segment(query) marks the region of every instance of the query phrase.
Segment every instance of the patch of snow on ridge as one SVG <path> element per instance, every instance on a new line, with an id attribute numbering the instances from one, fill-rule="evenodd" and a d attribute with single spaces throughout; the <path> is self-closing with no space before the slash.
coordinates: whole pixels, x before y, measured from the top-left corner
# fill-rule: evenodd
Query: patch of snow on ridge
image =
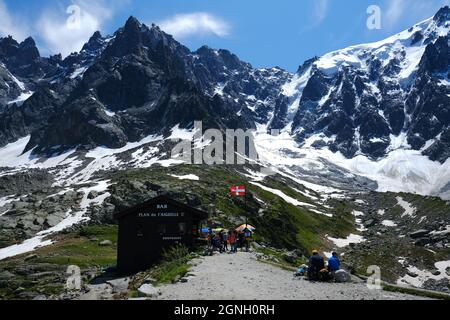
<path id="1" fill-rule="evenodd" d="M 14 100 L 8 102 L 9 105 L 16 104 L 18 105 L 16 106 L 20 106 L 34 94 L 34 92 L 30 91 L 26 91 L 28 92 L 23 92 Z"/>
<path id="2" fill-rule="evenodd" d="M 49 158 L 39 158 L 33 155 L 33 150 L 23 153 L 32 136 L 27 136 L 5 146 L 0 149 L 0 167 L 15 169 L 2 172 L 1 175 L 13 174 L 21 170 L 31 169 L 35 168 L 40 169 L 49 169 L 51 173 L 55 175 L 55 186 L 62 186 L 89 181 L 95 172 L 106 170 L 116 169 L 129 164 L 122 161 L 118 155 L 135 149 L 139 149 L 132 155 L 138 157 L 132 159 L 130 164 L 136 168 L 147 168 L 154 165 L 160 165 L 164 167 L 168 167 L 184 163 L 176 159 L 160 160 L 165 154 L 157 154 L 160 150 L 156 147 L 150 147 L 145 145 L 156 142 L 161 142 L 165 140 L 162 136 L 153 135 L 144 138 L 140 141 L 127 143 L 124 147 L 115 149 L 100 146 L 86 153 L 84 157 L 77 153 L 76 149 L 70 150 L 62 154 L 56 154 Z M 166 139 L 192 139 L 195 132 L 187 130 L 181 129 L 177 126 L 172 131 L 172 136 Z"/>
<path id="3" fill-rule="evenodd" d="M 309 211 L 322 215 L 326 216 L 330 218 L 333 218 L 333 214 L 325 213 L 321 211 L 314 209 L 308 209 Z"/>
<path id="4" fill-rule="evenodd" d="M 343 248 L 348 246 L 351 244 L 355 244 L 362 243 L 366 241 L 361 235 L 350 234 L 346 239 L 341 239 L 329 237 L 327 237 L 327 239 L 334 243 L 338 248 Z"/>
<path id="5" fill-rule="evenodd" d="M 55 156 L 50 158 L 37 158 L 32 155 L 33 150 L 23 153 L 26 147 L 30 140 L 31 136 L 26 137 L 22 138 L 13 143 L 11 143 L 0 149 L 0 167 L 19 168 L 39 168 L 46 169 L 58 166 L 62 162 L 71 156 L 76 150 L 72 150 L 60 155 Z"/>
<path id="6" fill-rule="evenodd" d="M 201 179 L 198 176 L 191 174 L 182 176 L 176 175 L 168 175 L 175 178 L 176 178 L 180 180 L 185 180 L 198 181 Z"/>
<path id="7" fill-rule="evenodd" d="M 398 279 L 397 282 L 398 285 L 411 285 L 418 288 L 422 288 L 425 282 L 432 279 L 437 281 L 445 279 L 450 279 L 450 275 L 448 275 L 446 271 L 450 266 L 450 261 L 441 261 L 434 264 L 435 268 L 439 271 L 439 275 L 435 275 L 429 271 L 420 269 L 414 266 L 408 266 L 407 268 L 410 273 L 417 276 L 415 277 L 408 274 Z"/>
<path id="8" fill-rule="evenodd" d="M 429 234 L 437 236 L 444 235 L 450 235 L 450 225 L 447 225 L 445 230 L 435 231 L 434 231 Z"/>
<path id="9" fill-rule="evenodd" d="M 26 89 L 25 84 L 21 81 L 16 78 L 18 77 L 16 77 L 11 73 L 7 70 L 7 72 L 8 72 L 10 76 L 17 85 L 22 91 L 26 91 Z"/>
<path id="10" fill-rule="evenodd" d="M 12 196 L 8 196 L 0 198 L 0 208 L 1 208 L 11 203 L 15 202 L 20 201 L 20 197 L 18 198 L 14 195 L 10 195 Z"/>
<path id="11" fill-rule="evenodd" d="M 389 220 L 384 220 L 383 222 L 382 220 L 382 225 L 388 227 L 395 227 L 399 226 L 393 221 Z"/>
<path id="12" fill-rule="evenodd" d="M 162 141 L 164 139 L 160 136 L 153 135 L 145 138 L 137 142 L 133 142 L 127 143 L 124 147 L 116 149 L 112 149 L 104 147 L 98 147 L 90 151 L 86 155 L 86 159 L 91 160 L 85 167 L 74 175 L 62 179 L 64 184 L 79 183 L 85 181 L 89 181 L 94 174 L 95 173 L 102 170 L 109 170 L 119 168 L 122 163 L 122 161 L 118 159 L 117 155 L 121 154 L 128 151 L 139 148 L 140 146 L 154 142 Z"/>
<path id="13" fill-rule="evenodd" d="M 301 75 L 295 74 L 297 75 L 294 75 L 293 79 L 282 86 L 282 94 L 288 97 L 291 97 L 297 94 L 303 90 L 309 80 L 309 78 L 311 74 L 311 68 L 309 68 L 306 72 Z"/>
<path id="14" fill-rule="evenodd" d="M 294 75 L 293 79 L 282 86 L 282 94 L 293 99 L 292 100 L 288 108 L 287 117 L 287 122 L 292 122 L 298 110 L 300 102 L 301 97 L 304 89 L 308 83 L 309 79 L 310 79 L 311 73 L 312 68 L 310 67 L 301 75 L 297 75 L 299 74 Z"/>
<path id="15" fill-rule="evenodd" d="M 145 138 L 137 142 L 133 142 L 127 143 L 124 147 L 116 149 L 112 149 L 104 147 L 98 147 L 87 153 L 86 156 L 88 158 L 92 158 L 96 159 L 108 156 L 120 154 L 130 150 L 132 150 L 141 146 L 142 145 L 162 140 L 161 136 L 152 135 Z"/>
<path id="16" fill-rule="evenodd" d="M 252 184 L 262 189 L 278 196 L 288 203 L 294 205 L 294 206 L 309 207 L 313 207 L 315 208 L 317 206 L 307 203 L 301 202 L 287 195 L 280 190 L 275 189 L 267 187 L 259 183 L 253 182 L 249 182 Z"/>
<path id="17" fill-rule="evenodd" d="M 105 113 L 110 117 L 114 117 L 116 114 L 116 112 L 114 112 L 108 109 L 105 109 Z"/>
<path id="18" fill-rule="evenodd" d="M 402 197 L 397 197 L 396 199 L 398 203 L 398 205 L 402 207 L 404 211 L 404 212 L 402 215 L 402 217 L 409 216 L 413 218 L 416 212 L 416 208 L 412 207 L 411 204 L 405 201 L 404 201 Z"/>
<path id="19" fill-rule="evenodd" d="M 352 213 L 352 214 L 355 218 L 355 221 L 357 228 L 358 231 L 361 232 L 367 231 L 367 230 L 363 224 L 362 221 L 362 219 L 358 217 L 364 216 L 364 213 L 359 211 L 354 210 Z"/>
<path id="20" fill-rule="evenodd" d="M 87 67 L 79 67 L 81 68 L 77 68 L 70 76 L 71 79 L 75 79 L 79 77 L 82 77 L 84 74 L 88 69 Z"/>
<path id="21" fill-rule="evenodd" d="M 0 260 L 2 260 L 19 255 L 26 253 L 31 252 L 41 247 L 49 246 L 54 242 L 50 240 L 43 240 L 43 237 L 37 236 L 24 241 L 23 243 L 0 249 Z"/>
<path id="22" fill-rule="evenodd" d="M 166 139 L 171 140 L 187 140 L 192 141 L 196 132 L 195 130 L 183 129 L 181 129 L 179 125 L 174 126 L 171 131 L 171 136 Z"/>

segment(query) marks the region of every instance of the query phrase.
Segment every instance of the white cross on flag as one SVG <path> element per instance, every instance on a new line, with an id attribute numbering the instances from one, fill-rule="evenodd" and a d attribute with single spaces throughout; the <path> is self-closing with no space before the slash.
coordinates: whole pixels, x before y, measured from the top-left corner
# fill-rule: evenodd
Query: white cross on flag
<path id="1" fill-rule="evenodd" d="M 243 197 L 246 195 L 246 187 L 244 186 L 234 186 L 230 188 L 231 194 L 232 196 Z"/>

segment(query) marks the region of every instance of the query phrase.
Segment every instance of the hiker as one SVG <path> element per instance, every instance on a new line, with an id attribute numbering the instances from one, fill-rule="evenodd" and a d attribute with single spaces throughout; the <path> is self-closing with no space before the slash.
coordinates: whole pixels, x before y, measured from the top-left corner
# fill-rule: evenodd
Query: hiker
<path id="1" fill-rule="evenodd" d="M 307 274 L 308 270 L 308 266 L 304 264 L 302 265 L 301 265 L 295 274 L 296 277 L 303 277 Z"/>
<path id="2" fill-rule="evenodd" d="M 222 253 L 224 249 L 224 244 L 223 246 L 224 240 L 224 234 L 223 230 L 219 232 L 219 235 L 218 233 L 221 248 L 220 252 Z"/>
<path id="3" fill-rule="evenodd" d="M 237 236 L 236 231 L 229 231 L 228 240 L 230 247 L 231 253 L 237 253 Z"/>
<path id="4" fill-rule="evenodd" d="M 213 247 L 212 241 L 213 239 L 213 235 L 212 230 L 209 230 L 207 237 L 207 243 L 208 249 L 212 249 Z"/>
<path id="5" fill-rule="evenodd" d="M 250 248 L 250 244 L 252 240 L 252 233 L 250 229 L 246 228 L 244 231 L 244 237 L 246 252 L 249 252 Z"/>
<path id="6" fill-rule="evenodd" d="M 319 280 L 319 276 L 321 271 L 326 268 L 325 267 L 325 262 L 323 257 L 318 254 L 320 253 L 316 250 L 313 250 L 312 255 L 309 261 L 309 263 L 308 276 L 310 281 L 315 281 Z"/>
<path id="7" fill-rule="evenodd" d="M 239 248 L 242 250 L 244 246 L 244 240 L 245 242 L 244 234 L 243 232 L 239 232 L 238 235 L 238 240 Z"/>
<path id="8" fill-rule="evenodd" d="M 219 235 L 216 235 L 212 240 L 213 250 L 217 250 L 221 253 L 222 253 L 223 247 L 222 242 Z"/>
<path id="9" fill-rule="evenodd" d="M 335 273 L 336 271 L 340 270 L 341 263 L 338 255 L 337 252 L 333 252 L 331 257 L 328 262 L 328 269 L 330 273 L 332 278 L 334 279 Z"/>
<path id="10" fill-rule="evenodd" d="M 228 251 L 228 242 L 229 232 L 228 234 L 225 230 L 223 231 L 222 232 L 223 249 L 225 253 L 226 252 Z"/>

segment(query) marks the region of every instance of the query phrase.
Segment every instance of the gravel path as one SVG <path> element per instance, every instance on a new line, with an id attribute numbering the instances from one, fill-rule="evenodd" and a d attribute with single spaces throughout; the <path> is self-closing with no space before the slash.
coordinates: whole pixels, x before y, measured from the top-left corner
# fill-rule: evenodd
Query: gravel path
<path id="1" fill-rule="evenodd" d="M 370 290 L 362 283 L 339 284 L 329 283 L 312 283 L 308 281 L 294 278 L 293 273 L 264 263 L 258 262 L 252 253 L 239 253 L 232 255 L 226 254 L 203 258 L 197 262 L 188 274 L 188 282 L 162 286 L 160 299 L 165 300 L 418 300 L 420 297 L 375 290 Z"/>

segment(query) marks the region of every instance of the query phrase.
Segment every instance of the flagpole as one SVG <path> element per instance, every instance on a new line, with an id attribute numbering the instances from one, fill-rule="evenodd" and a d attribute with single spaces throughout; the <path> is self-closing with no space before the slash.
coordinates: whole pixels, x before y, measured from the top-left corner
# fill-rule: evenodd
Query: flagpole
<path id="1" fill-rule="evenodd" d="M 247 186 L 248 185 L 244 184 L 245 193 L 244 196 L 245 198 L 244 205 L 246 213 L 245 212 L 246 220 L 246 228 L 248 228 L 248 216 L 247 199 Z"/>

